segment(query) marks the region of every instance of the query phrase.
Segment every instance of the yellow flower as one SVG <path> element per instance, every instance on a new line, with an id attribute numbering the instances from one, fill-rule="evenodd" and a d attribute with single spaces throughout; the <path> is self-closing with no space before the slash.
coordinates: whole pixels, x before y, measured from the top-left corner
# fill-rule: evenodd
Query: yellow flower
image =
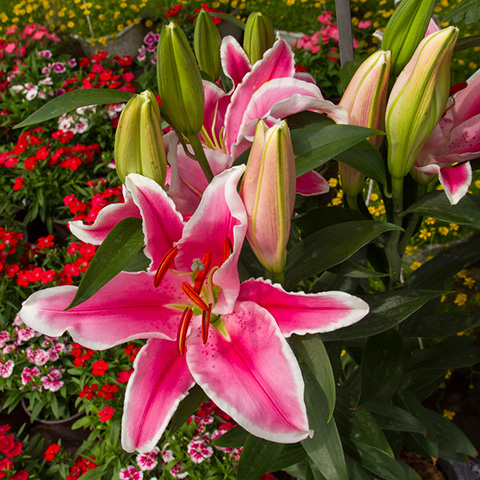
<path id="1" fill-rule="evenodd" d="M 124 30 L 124 26 L 123 24 L 119 24 L 117 27 L 117 31 L 119 31 L 120 32 Z"/>
<path id="2" fill-rule="evenodd" d="M 455 412 L 444 409 L 443 412 L 443 416 L 449 420 L 453 420 L 454 416 L 455 416 Z"/>
<path id="3" fill-rule="evenodd" d="M 328 181 L 329 186 L 332 188 L 333 188 L 337 187 L 338 183 L 338 180 L 335 178 L 330 178 Z"/>
<path id="4" fill-rule="evenodd" d="M 480 180 L 476 180 L 475 183 L 476 188 L 480 189 Z"/>
<path id="5" fill-rule="evenodd" d="M 436 220 L 434 218 L 430 217 L 429 216 L 426 220 L 426 224 L 428 225 L 432 225 L 435 224 Z"/>
<path id="6" fill-rule="evenodd" d="M 448 227 L 442 226 L 443 227 L 439 227 L 438 230 L 441 235 L 444 236 L 448 235 L 449 231 Z"/>
<path id="7" fill-rule="evenodd" d="M 467 295 L 463 293 L 458 293 L 454 301 L 454 303 L 458 305 L 458 306 L 462 306 L 466 304 L 468 299 Z"/>
<path id="8" fill-rule="evenodd" d="M 332 206 L 337 206 L 342 204 L 342 199 L 337 197 L 338 198 L 334 198 L 331 203 Z"/>
<path id="9" fill-rule="evenodd" d="M 75 24 L 74 23 L 73 21 L 69 21 L 67 24 L 68 29 L 69 28 L 73 28 Z"/>
<path id="10" fill-rule="evenodd" d="M 424 228 L 420 230 L 419 238 L 425 240 L 427 240 L 432 235 L 431 232 L 429 232 L 427 228 Z"/>
<path id="11" fill-rule="evenodd" d="M 442 302 L 440 303 L 444 303 L 446 301 L 447 297 L 444 293 L 441 297 L 440 301 Z"/>
<path id="12" fill-rule="evenodd" d="M 374 202 L 378 200 L 379 197 L 378 194 L 374 193 L 372 193 L 370 197 L 371 201 L 375 201 Z"/>
<path id="13" fill-rule="evenodd" d="M 463 284 L 469 288 L 471 290 L 476 282 L 473 278 L 469 277 L 465 277 Z"/>
<path id="14" fill-rule="evenodd" d="M 448 224 L 450 225 L 450 227 L 453 231 L 457 231 L 459 228 L 460 227 L 456 224 L 452 223 Z"/>
<path id="15" fill-rule="evenodd" d="M 415 261 L 410 265 L 410 269 L 414 271 L 421 267 L 422 264 L 420 262 L 416 261 Z"/>
<path id="16" fill-rule="evenodd" d="M 451 377 L 452 373 L 452 371 L 450 370 L 448 370 L 447 373 L 446 373 L 444 378 L 447 379 L 449 379 Z"/>
<path id="17" fill-rule="evenodd" d="M 341 354 L 340 356 L 343 357 L 347 353 L 345 349 L 342 349 Z"/>
<path id="18" fill-rule="evenodd" d="M 153 21 L 152 21 L 149 19 L 147 19 L 145 23 L 145 26 L 148 28 L 152 26 L 153 25 Z"/>

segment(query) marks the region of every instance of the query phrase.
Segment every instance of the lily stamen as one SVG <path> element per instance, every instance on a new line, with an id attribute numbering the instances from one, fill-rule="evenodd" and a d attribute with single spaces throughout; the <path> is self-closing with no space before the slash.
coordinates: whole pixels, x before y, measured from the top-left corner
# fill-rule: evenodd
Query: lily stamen
<path id="1" fill-rule="evenodd" d="M 178 351 L 180 356 L 184 356 L 185 351 L 186 339 L 187 334 L 189 325 L 192 318 L 193 312 L 191 308 L 187 308 L 183 313 L 179 326 L 177 338 L 178 346 Z"/>
<path id="2" fill-rule="evenodd" d="M 222 264 L 225 262 L 232 253 L 233 252 L 233 248 L 231 243 L 228 237 L 226 237 L 224 243 L 224 248 Z"/>
<path id="3" fill-rule="evenodd" d="M 166 254 L 161 261 L 159 266 L 156 272 L 154 280 L 154 287 L 158 287 L 169 269 L 175 258 L 178 253 L 178 248 L 173 246 Z"/>
<path id="4" fill-rule="evenodd" d="M 209 327 L 212 308 L 212 303 L 209 303 L 207 311 L 203 311 L 202 316 L 201 335 L 203 344 L 206 344 L 208 339 Z"/>
<path id="5" fill-rule="evenodd" d="M 186 296 L 196 305 L 203 311 L 207 311 L 208 310 L 208 306 L 207 305 L 204 301 L 189 283 L 185 282 L 183 282 L 182 287 L 182 289 Z"/>
<path id="6" fill-rule="evenodd" d="M 198 270 L 196 274 L 195 279 L 193 290 L 198 294 L 200 293 L 203 287 L 204 282 L 210 266 L 212 254 L 208 252 L 203 255 L 202 262 L 204 266 L 204 270 Z"/>

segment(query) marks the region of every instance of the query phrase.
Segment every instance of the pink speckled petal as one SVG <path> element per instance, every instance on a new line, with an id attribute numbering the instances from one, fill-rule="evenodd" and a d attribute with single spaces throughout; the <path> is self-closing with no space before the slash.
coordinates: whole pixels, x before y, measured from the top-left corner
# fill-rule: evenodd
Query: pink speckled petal
<path id="1" fill-rule="evenodd" d="M 294 443 L 306 438 L 309 433 L 308 423 L 303 396 L 304 392 L 304 384 L 296 358 L 271 316 L 266 310 L 251 302 L 237 302 L 234 313 L 222 317 L 227 337 L 211 325 L 208 342 L 204 345 L 201 340 L 198 328 L 192 328 L 193 333 L 187 342 L 187 362 L 193 377 L 211 399 L 245 429 L 256 436 L 272 441 L 283 443 Z"/>
<path id="2" fill-rule="evenodd" d="M 231 311 L 239 291 L 239 281 L 237 267 L 238 259 L 245 235 L 247 223 L 245 208 L 237 190 L 237 184 L 244 171 L 244 165 L 230 169 L 216 176 L 205 191 L 199 206 L 185 227 L 183 237 L 177 244 L 179 251 L 176 261 L 177 268 L 184 271 L 190 271 L 192 263 L 195 258 L 201 259 L 206 252 L 210 252 L 212 256 L 211 266 L 221 266 L 214 274 L 213 280 L 215 284 L 221 287 L 222 291 L 214 308 L 214 313 L 222 313 Z M 224 261 L 225 242 L 227 238 L 233 247 L 233 253 Z"/>
<path id="3" fill-rule="evenodd" d="M 369 307 L 367 303 L 360 299 L 344 292 L 335 291 L 312 294 L 306 294 L 302 292 L 287 292 L 278 284 L 272 285 L 270 281 L 259 279 L 251 279 L 242 283 L 238 301 L 254 301 L 270 312 L 277 322 L 284 336 L 288 337 L 293 334 L 319 333 L 328 332 L 351 325 L 365 317 L 369 311 Z"/>
<path id="4" fill-rule="evenodd" d="M 225 73 L 234 83 L 234 88 L 240 83 L 241 83 L 246 74 L 252 69 L 247 55 L 235 38 L 231 36 L 227 36 L 223 38 L 220 51 L 222 66 Z"/>
<path id="5" fill-rule="evenodd" d="M 127 190 L 123 187 L 123 194 L 125 199 L 125 203 L 119 203 L 111 204 L 103 208 L 99 213 L 95 221 L 92 225 L 86 225 L 81 221 L 75 221 L 69 222 L 69 226 L 70 230 L 76 237 L 85 242 L 95 245 L 100 245 L 113 227 L 122 220 L 128 217 L 134 217 L 141 218 L 140 212 Z"/>
<path id="6" fill-rule="evenodd" d="M 468 162 L 452 167 L 445 167 L 440 169 L 439 179 L 445 190 L 445 192 L 452 205 L 457 204 L 466 194 L 471 183 L 472 179 L 472 169 L 470 163 Z"/>
<path id="7" fill-rule="evenodd" d="M 25 301 L 19 314 L 25 324 L 42 333 L 51 336 L 61 336 L 67 329 L 75 341 L 89 348 L 96 349 L 105 349 L 134 339 L 154 337 L 176 339 L 178 320 L 182 311 L 168 305 L 177 305 L 187 303 L 181 289 L 182 278 L 172 275 L 167 275 L 159 288 L 154 288 L 153 275 L 145 272 L 131 273 L 122 272 L 103 287 L 92 297 L 75 308 L 65 311 L 75 296 L 77 286 L 62 286 L 45 289 L 34 293 Z"/>
<path id="8" fill-rule="evenodd" d="M 122 447 L 128 452 L 138 451 L 143 452 L 153 451 L 179 404 L 186 396 L 195 383 L 189 371 L 184 357 L 179 356 L 176 342 L 166 340 L 150 339 L 146 345 L 141 349 L 134 362 L 134 372 L 127 385 L 122 422 Z"/>
<path id="9" fill-rule="evenodd" d="M 328 192 L 330 189 L 328 182 L 325 178 L 315 171 L 311 171 L 297 178 L 296 183 L 296 192 L 304 196 L 310 196 L 323 194 Z"/>
<path id="10" fill-rule="evenodd" d="M 473 117 L 480 115 L 480 70 L 477 70 L 467 81 L 467 87 L 457 93 L 454 97 L 454 106 L 446 113 L 453 118 L 456 125 L 464 122 Z"/>

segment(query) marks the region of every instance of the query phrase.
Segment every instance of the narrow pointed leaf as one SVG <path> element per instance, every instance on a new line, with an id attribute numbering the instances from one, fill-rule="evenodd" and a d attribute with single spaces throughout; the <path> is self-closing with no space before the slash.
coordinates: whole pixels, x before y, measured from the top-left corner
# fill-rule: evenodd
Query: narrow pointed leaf
<path id="1" fill-rule="evenodd" d="M 175 433 L 181 426 L 185 424 L 189 417 L 193 415 L 198 408 L 202 402 L 207 400 L 207 396 L 199 386 L 195 385 L 189 392 L 187 396 L 181 401 L 174 414 L 171 421 L 170 428 L 170 432 Z"/>
<path id="2" fill-rule="evenodd" d="M 81 282 L 74 298 L 72 302 L 67 309 L 70 309 L 81 304 L 92 296 L 126 267 L 136 256 L 143 247 L 144 243 L 144 235 L 142 229 L 142 220 L 134 217 L 128 217 L 118 223 L 107 236 L 98 249 L 89 266 Z"/>
<path id="3" fill-rule="evenodd" d="M 480 197 L 468 194 L 460 200 L 458 204 L 452 206 L 444 193 L 445 192 L 435 191 L 424 196 L 405 211 L 405 214 L 414 212 L 426 216 L 430 216 L 439 220 L 450 223 L 455 223 L 461 225 L 467 225 L 473 228 L 480 228 Z"/>
<path id="4" fill-rule="evenodd" d="M 321 339 L 318 335 L 307 335 L 305 336 L 293 336 L 293 340 L 295 351 L 301 356 L 313 375 L 314 375 L 319 385 L 323 391 L 327 400 L 329 409 L 328 418 L 330 422 L 335 407 L 336 387 L 335 380 L 329 356 Z"/>
<path id="5" fill-rule="evenodd" d="M 480 5 L 477 0 L 463 0 L 461 3 L 457 4 L 454 8 L 449 11 L 447 15 L 443 20 L 446 21 L 452 21 L 456 23 L 464 21 L 463 22 L 467 24 L 477 22 L 480 20 Z"/>
<path id="6" fill-rule="evenodd" d="M 368 301 L 370 308 L 370 313 L 363 319 L 354 325 L 326 334 L 322 334 L 323 340 L 341 340 L 363 338 L 383 332 L 398 325 L 429 301 L 437 297 L 441 296 L 444 292 L 432 291 L 412 291 L 405 289 L 391 292 L 382 293 L 365 296 L 364 300 Z"/>
<path id="7" fill-rule="evenodd" d="M 388 276 L 391 274 L 385 273 L 377 272 L 349 260 L 348 260 L 340 264 L 329 269 L 329 271 L 337 275 L 344 276 L 352 278 L 376 278 Z"/>
<path id="8" fill-rule="evenodd" d="M 245 442 L 248 437 L 248 432 L 241 427 L 237 425 L 232 429 L 228 431 L 219 437 L 213 440 L 213 445 L 228 448 L 239 448 L 243 446 Z"/>
<path id="9" fill-rule="evenodd" d="M 249 435 L 246 441 L 238 464 L 237 477 L 238 480 L 257 480 L 265 473 L 269 472 L 271 463 L 277 459 L 285 446 L 282 444 L 271 442 Z"/>
<path id="10" fill-rule="evenodd" d="M 401 335 L 405 338 L 413 338 L 420 337 L 437 338 L 450 336 L 480 326 L 480 313 L 462 313 L 461 315 L 455 314 L 437 314 L 424 317 L 419 320 L 408 319 L 401 325 L 400 330 Z"/>
<path id="11" fill-rule="evenodd" d="M 381 234 L 389 231 L 401 229 L 397 225 L 366 220 L 360 221 L 347 222 L 331 226 L 316 232 L 297 244 L 289 251 L 285 278 L 286 278 L 287 289 L 296 285 L 302 280 L 320 273 L 348 259 L 357 251 Z"/>
<path id="12" fill-rule="evenodd" d="M 424 427 L 421 422 L 409 412 L 387 402 L 376 398 L 373 398 L 363 405 L 373 414 L 373 415 L 383 430 L 402 431 L 418 433 L 424 433 Z"/>
<path id="13" fill-rule="evenodd" d="M 228 14 L 217 12 L 207 12 L 210 16 L 214 17 L 218 17 L 230 22 L 239 27 L 240 29 L 245 30 L 245 23 L 233 16 Z"/>
<path id="14" fill-rule="evenodd" d="M 64 94 L 51 100 L 28 117 L 23 121 L 13 127 L 15 129 L 21 128 L 44 122 L 62 115 L 83 106 L 113 104 L 127 102 L 134 94 L 126 91 L 111 89 L 78 89 Z"/>

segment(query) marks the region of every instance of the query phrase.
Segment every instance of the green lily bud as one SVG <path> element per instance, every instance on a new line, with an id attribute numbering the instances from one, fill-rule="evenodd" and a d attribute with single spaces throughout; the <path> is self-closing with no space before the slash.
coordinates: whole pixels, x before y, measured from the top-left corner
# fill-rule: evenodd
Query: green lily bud
<path id="1" fill-rule="evenodd" d="M 252 65 L 263 57 L 264 52 L 272 47 L 275 40 L 275 35 L 273 26 L 271 20 L 265 15 L 260 12 L 252 12 L 247 19 L 244 36 L 243 47 L 249 58 Z"/>
<path id="2" fill-rule="evenodd" d="M 195 57 L 181 28 L 176 23 L 172 23 L 162 28 L 158 46 L 157 61 L 157 79 L 161 101 L 169 120 L 176 129 L 187 136 L 198 134 L 202 126 L 205 100 L 201 76 Z"/>
<path id="3" fill-rule="evenodd" d="M 394 76 L 398 75 L 411 58 L 420 42 L 424 37 L 431 19 L 436 0 L 403 0 L 397 8 L 388 23 L 385 30 L 382 42 L 382 49 L 392 51 L 392 72 Z"/>
<path id="4" fill-rule="evenodd" d="M 257 125 L 255 135 L 243 180 L 240 189 L 240 193 L 246 208 L 248 220 L 247 233 L 247 238 L 257 258 L 266 269 L 275 274 L 282 273 L 285 267 L 286 259 L 286 247 L 290 231 L 291 217 L 294 209 L 296 189 L 295 160 L 289 130 L 285 120 L 269 129 L 261 119 Z"/>
<path id="5" fill-rule="evenodd" d="M 213 82 L 217 81 L 220 76 L 221 69 L 220 52 L 221 38 L 217 28 L 210 15 L 202 9 L 197 17 L 194 32 L 194 48 L 197 59 L 200 66 L 201 70 L 207 74 Z"/>
<path id="6" fill-rule="evenodd" d="M 376 129 L 383 130 L 384 126 L 385 112 L 391 60 L 391 52 L 379 50 L 366 59 L 360 66 L 351 80 L 339 104 L 345 108 L 349 114 L 350 124 Z M 342 187 L 347 198 L 355 198 L 362 190 L 365 176 L 346 164 L 339 162 L 339 168 L 341 179 Z M 370 142 L 378 148 L 383 140 L 383 136 L 373 136 L 369 138 Z"/>
<path id="7" fill-rule="evenodd" d="M 123 184 L 128 173 L 138 173 L 154 180 L 163 187 L 165 182 L 167 161 L 162 136 L 160 110 L 156 99 L 152 92 L 148 90 L 131 98 L 121 113 L 115 137 L 115 160 L 117 173 Z"/>
<path id="8" fill-rule="evenodd" d="M 408 174 L 423 146 L 444 112 L 449 95 L 450 69 L 451 58 L 458 35 L 458 29 L 454 27 L 450 27 L 433 33 L 421 41 L 412 58 L 395 82 L 387 104 L 386 115 L 386 129 L 389 146 L 388 157 L 388 167 L 392 176 L 396 178 L 402 178 Z"/>

